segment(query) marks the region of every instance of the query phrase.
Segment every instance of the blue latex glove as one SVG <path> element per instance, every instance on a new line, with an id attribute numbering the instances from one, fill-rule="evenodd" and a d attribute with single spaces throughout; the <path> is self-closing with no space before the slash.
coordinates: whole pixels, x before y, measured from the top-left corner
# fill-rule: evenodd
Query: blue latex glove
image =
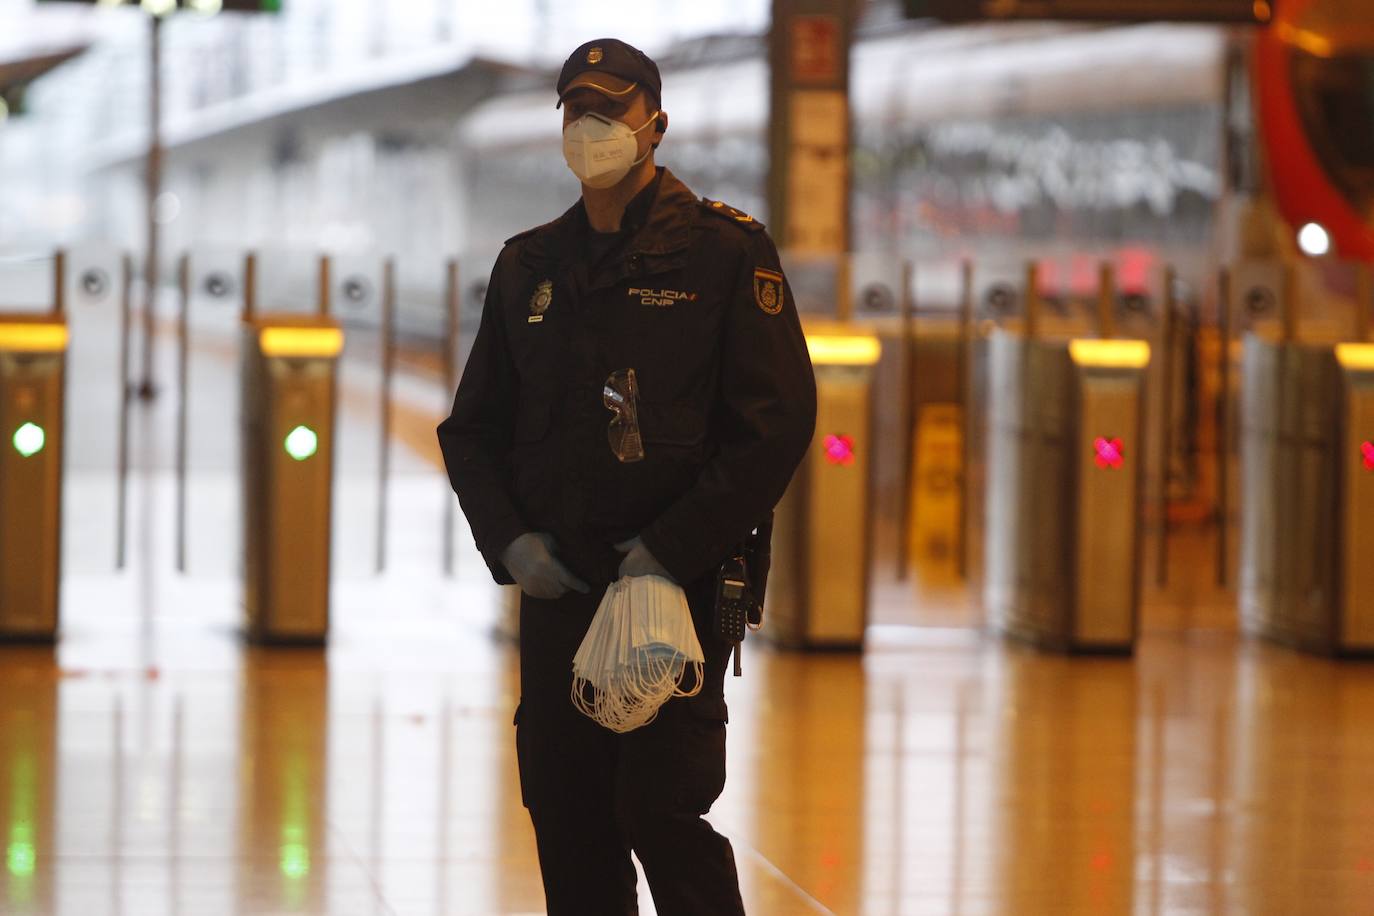
<path id="1" fill-rule="evenodd" d="M 620 577 L 654 575 L 676 582 L 670 574 L 654 557 L 638 536 L 614 546 L 616 550 L 626 554 L 619 568 Z"/>
<path id="2" fill-rule="evenodd" d="M 571 589 L 585 594 L 589 592 L 589 586 L 573 575 L 555 556 L 556 543 L 551 535 L 541 532 L 524 534 L 508 545 L 501 555 L 501 561 L 523 592 L 535 598 L 549 600 L 560 598 Z"/>

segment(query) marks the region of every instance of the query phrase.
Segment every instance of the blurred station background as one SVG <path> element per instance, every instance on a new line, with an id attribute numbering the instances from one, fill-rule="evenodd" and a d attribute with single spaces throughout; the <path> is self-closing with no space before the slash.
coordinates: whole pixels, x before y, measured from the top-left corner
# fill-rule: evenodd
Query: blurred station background
<path id="1" fill-rule="evenodd" d="M 821 392 L 817 438 L 781 508 L 765 628 L 746 642 L 744 678 L 729 678 L 731 776 L 711 821 L 733 841 L 750 913 L 1374 913 L 1374 668 L 1374 132 L 1374 9 L 1364 0 L 645 0 L 632 4 L 566 0 L 149 0 L 139 3 L 0 0 L 0 887 L 1 913 L 537 913 L 543 906 L 531 830 L 521 808 L 509 720 L 518 692 L 510 593 L 490 583 L 443 473 L 433 429 L 447 412 L 503 239 L 562 213 L 579 191 L 562 161 L 552 82 L 568 50 L 597 35 L 622 36 L 658 60 L 671 127 L 657 157 L 698 193 L 741 209 L 770 226 L 807 326 Z"/>

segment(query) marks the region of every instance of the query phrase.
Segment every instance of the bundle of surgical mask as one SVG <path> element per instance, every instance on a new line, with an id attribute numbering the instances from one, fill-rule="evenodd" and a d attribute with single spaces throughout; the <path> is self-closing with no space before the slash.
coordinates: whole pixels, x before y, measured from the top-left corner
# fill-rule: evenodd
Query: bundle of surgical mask
<path id="1" fill-rule="evenodd" d="M 581 712 L 612 731 L 624 733 L 649 724 L 668 698 L 696 695 L 702 687 L 704 656 L 683 590 L 672 581 L 658 576 L 623 577 L 609 587 L 573 660 L 572 703 Z M 693 676 L 690 691 L 679 685 L 690 665 Z"/>

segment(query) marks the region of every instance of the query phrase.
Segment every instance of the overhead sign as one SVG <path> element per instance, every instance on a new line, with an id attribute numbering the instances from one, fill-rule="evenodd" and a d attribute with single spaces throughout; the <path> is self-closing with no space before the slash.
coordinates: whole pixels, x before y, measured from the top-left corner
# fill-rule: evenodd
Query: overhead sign
<path id="1" fill-rule="evenodd" d="M 843 38 L 838 17 L 833 15 L 797 15 L 792 18 L 790 47 L 792 77 L 794 81 L 811 85 L 830 85 L 838 83 L 843 72 L 841 57 L 846 50 L 843 45 Z"/>
<path id="2" fill-rule="evenodd" d="M 36 0 L 40 3 L 83 3 L 88 5 L 113 6 L 140 6 L 157 15 L 162 15 L 175 9 L 184 9 L 205 14 L 212 14 L 224 11 L 251 12 L 267 12 L 276 13 L 281 11 L 284 0 Z"/>
<path id="3" fill-rule="evenodd" d="M 905 14 L 910 18 L 930 18 L 951 22 L 967 22 L 989 20 L 1064 20 L 1144 22 L 1148 21 L 1242 23 L 1265 25 L 1272 20 L 1275 0 L 903 0 Z"/>

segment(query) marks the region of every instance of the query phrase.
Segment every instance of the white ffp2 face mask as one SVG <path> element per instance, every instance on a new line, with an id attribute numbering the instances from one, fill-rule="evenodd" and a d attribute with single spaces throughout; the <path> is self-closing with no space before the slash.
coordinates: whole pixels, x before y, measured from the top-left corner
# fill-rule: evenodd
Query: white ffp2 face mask
<path id="1" fill-rule="evenodd" d="M 590 112 L 565 127 L 563 131 L 563 153 L 567 165 L 583 184 L 599 189 L 612 187 L 624 178 L 632 168 L 647 158 L 649 151 L 636 159 L 637 146 L 636 135 L 655 122 L 661 112 L 656 111 L 641 127 L 632 130 L 628 125 Z"/>

